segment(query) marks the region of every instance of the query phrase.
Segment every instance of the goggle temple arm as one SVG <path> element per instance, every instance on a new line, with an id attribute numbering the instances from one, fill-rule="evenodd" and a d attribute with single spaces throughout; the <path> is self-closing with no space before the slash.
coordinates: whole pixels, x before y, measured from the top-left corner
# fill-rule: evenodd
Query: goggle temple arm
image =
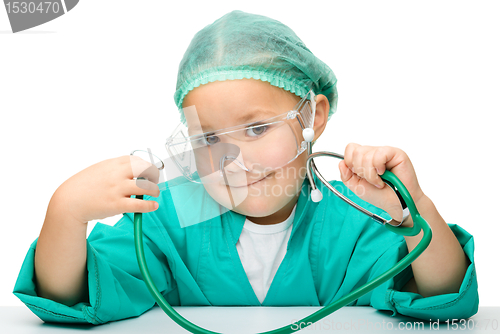
<path id="1" fill-rule="evenodd" d="M 308 125 L 311 127 L 308 127 L 304 128 L 302 132 L 304 140 L 308 143 L 312 142 L 314 139 L 315 133 L 313 128 L 314 124 L 316 109 L 316 96 L 312 89 L 307 93 L 311 95 L 310 99 L 311 103 L 311 114 L 312 112 L 311 119 L 311 123 Z"/>

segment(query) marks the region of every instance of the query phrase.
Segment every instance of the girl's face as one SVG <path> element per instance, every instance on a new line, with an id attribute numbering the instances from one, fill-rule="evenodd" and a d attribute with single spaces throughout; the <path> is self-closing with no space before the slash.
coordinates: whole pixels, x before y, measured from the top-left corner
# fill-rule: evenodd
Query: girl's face
<path id="1" fill-rule="evenodd" d="M 292 121 L 291 126 L 285 125 L 280 130 L 276 130 L 258 140 L 265 141 L 267 146 L 252 150 L 241 148 L 241 152 L 244 156 L 244 164 L 250 170 L 246 171 L 233 163 L 227 166 L 226 173 L 234 182 L 219 182 L 203 184 L 212 198 L 225 207 L 246 216 L 255 223 L 264 224 L 278 223 L 285 220 L 291 212 L 298 198 L 306 173 L 306 151 L 290 163 L 278 168 L 269 168 L 260 162 L 271 159 L 279 159 L 280 155 L 296 155 L 297 143 L 293 141 L 296 136 L 299 144 L 303 140 L 300 126 L 297 121 Z M 183 101 L 183 108 L 195 105 L 196 115 L 185 113 L 188 127 L 194 124 L 201 125 L 203 132 L 212 131 L 271 118 L 293 109 L 302 98 L 261 80 L 249 79 L 215 81 L 195 88 L 186 95 Z M 328 102 L 322 94 L 317 96 L 317 110 L 315 123 L 316 139 L 323 130 L 329 108 Z M 291 135 L 285 141 L 278 137 L 282 134 Z M 263 129 L 254 129 L 257 135 Z M 231 194 L 231 200 L 227 193 Z"/>

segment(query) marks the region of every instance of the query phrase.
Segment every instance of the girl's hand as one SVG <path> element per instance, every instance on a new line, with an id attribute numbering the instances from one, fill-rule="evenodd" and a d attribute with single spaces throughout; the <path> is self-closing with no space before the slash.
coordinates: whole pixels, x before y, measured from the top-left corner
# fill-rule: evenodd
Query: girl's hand
<path id="1" fill-rule="evenodd" d="M 124 156 L 106 160 L 93 165 L 74 175 L 67 180 L 57 189 L 52 198 L 50 205 L 56 205 L 58 210 L 70 215 L 78 221 L 84 223 L 96 219 L 101 219 L 127 212 L 148 212 L 156 210 L 157 201 L 148 201 L 132 198 L 131 195 L 147 195 L 155 197 L 159 196 L 159 188 L 157 184 L 159 177 L 159 170 L 150 163 L 136 156 Z M 133 180 L 138 177 L 143 177 L 147 180 Z"/>
<path id="2" fill-rule="evenodd" d="M 344 160 L 340 161 L 339 166 L 342 182 L 359 197 L 365 201 L 378 207 L 387 212 L 395 220 L 401 221 L 402 217 L 402 212 L 401 205 L 397 196 L 391 188 L 384 183 L 380 176 L 388 169 L 397 176 L 405 186 L 416 204 L 424 195 L 420 187 L 412 164 L 405 152 L 397 148 L 386 146 L 365 146 L 353 143 L 349 143 L 346 147 L 344 155 Z"/>

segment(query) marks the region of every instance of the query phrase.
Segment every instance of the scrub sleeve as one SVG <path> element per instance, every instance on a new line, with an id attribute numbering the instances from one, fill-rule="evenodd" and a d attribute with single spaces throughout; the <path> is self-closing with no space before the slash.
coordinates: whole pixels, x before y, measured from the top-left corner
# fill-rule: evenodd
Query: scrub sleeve
<path id="1" fill-rule="evenodd" d="M 448 224 L 462 247 L 464 252 L 471 262 L 467 269 L 458 292 L 444 294 L 428 297 L 424 297 L 416 293 L 401 291 L 402 287 L 414 276 L 410 266 L 398 275 L 373 291 L 370 301 L 370 305 L 379 310 L 389 310 L 393 312 L 392 316 L 398 314 L 426 320 L 466 319 L 477 313 L 479 304 L 478 286 L 474 260 L 474 241 L 472 235 L 456 224 Z M 373 267 L 370 280 L 389 269 L 408 253 L 407 246 L 404 240 L 396 247 L 389 248 L 378 260 Z"/>
<path id="2" fill-rule="evenodd" d="M 128 214 L 124 214 L 120 221 L 113 226 L 97 223 L 87 239 L 87 262 L 89 299 L 90 303 L 82 302 L 69 306 L 38 296 L 35 286 L 34 261 L 37 239 L 32 243 L 23 263 L 13 292 L 29 309 L 45 322 L 72 323 L 89 323 L 97 325 L 116 320 L 139 316 L 154 306 L 155 302 L 144 282 L 138 266 L 134 247 L 133 222 Z M 164 296 L 174 288 L 175 282 L 170 271 L 164 254 L 144 235 L 144 250 L 149 269 L 158 288 Z"/>

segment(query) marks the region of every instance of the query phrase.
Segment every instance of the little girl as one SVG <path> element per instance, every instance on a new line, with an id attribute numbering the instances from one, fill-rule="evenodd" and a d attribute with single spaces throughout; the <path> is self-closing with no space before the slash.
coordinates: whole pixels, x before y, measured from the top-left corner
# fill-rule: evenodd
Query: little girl
<path id="1" fill-rule="evenodd" d="M 403 237 L 392 233 L 333 195 L 318 181 L 318 187 L 325 197 L 318 203 L 310 199 L 310 185 L 304 174 L 307 153 L 302 145 L 304 138 L 297 118 L 280 116 L 315 100 L 314 118 L 310 119 L 314 143 L 323 132 L 337 105 L 336 79 L 332 70 L 311 52 L 290 28 L 273 19 L 240 11 L 232 11 L 204 28 L 195 35 L 180 64 L 174 101 L 181 112 L 181 121 L 187 128 L 186 147 L 172 154 L 173 160 L 179 166 L 180 152 L 196 158 L 196 173 L 188 173 L 181 167 L 185 178 L 160 184 L 167 190 L 160 192 L 158 171 L 142 159 L 126 156 L 106 160 L 91 166 L 65 181 L 51 197 L 41 234 L 30 247 L 13 292 L 43 321 L 101 324 L 140 315 L 156 304 L 142 279 L 135 255 L 132 212 L 142 212 L 146 259 L 156 285 L 171 305 L 323 306 L 335 301 L 389 269 L 417 245 L 422 235 Z M 329 182 L 347 197 L 372 212 L 388 219 L 401 220 L 401 207 L 395 195 L 379 176 L 389 169 L 405 184 L 422 216 L 434 230 L 431 244 L 409 268 L 349 305 L 369 305 L 377 309 L 428 320 L 468 318 L 477 312 L 479 302 L 473 254 L 473 237 L 458 225 L 446 223 L 420 187 L 409 157 L 399 148 L 363 146 L 352 143 L 345 148 L 345 158 L 339 165 L 342 180 Z M 122 214 L 123 218 L 113 226 L 98 223 L 86 240 L 87 221 Z M 183 217 L 202 216 L 215 207 L 217 214 L 187 223 Z M 217 147 L 224 147 L 227 162 L 219 167 L 217 158 Z M 204 153 L 213 163 L 200 164 Z M 139 187 L 134 178 L 146 177 Z M 411 216 L 403 225 L 412 226 Z M 144 195 L 143 201 L 133 195 Z"/>

